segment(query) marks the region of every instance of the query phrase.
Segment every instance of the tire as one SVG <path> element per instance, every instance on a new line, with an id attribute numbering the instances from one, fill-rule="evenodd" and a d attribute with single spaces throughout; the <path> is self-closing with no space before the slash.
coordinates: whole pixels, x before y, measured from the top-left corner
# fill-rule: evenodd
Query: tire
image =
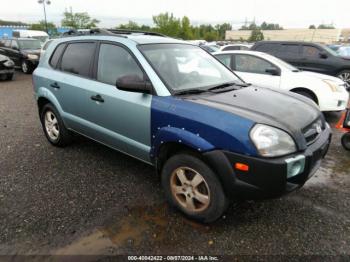
<path id="1" fill-rule="evenodd" d="M 33 70 L 32 68 L 27 61 L 23 60 L 21 64 L 21 69 L 24 74 L 31 74 Z"/>
<path id="2" fill-rule="evenodd" d="M 40 117 L 44 133 L 49 142 L 53 145 L 59 147 L 64 147 L 68 145 L 72 142 L 72 135 L 70 131 L 66 128 L 62 120 L 62 119 L 57 110 L 52 104 L 48 103 L 48 104 L 44 105 L 43 109 L 41 110 Z"/>
<path id="3" fill-rule="evenodd" d="M 171 206 L 175 207 L 184 213 L 189 218 L 205 223 L 213 222 L 222 216 L 228 205 L 228 201 L 225 195 L 221 184 L 219 180 L 212 170 L 198 157 L 190 153 L 185 152 L 174 156 L 167 160 L 162 170 L 162 185 L 165 191 L 166 196 Z M 182 180 L 179 179 L 180 176 Z"/>
<path id="4" fill-rule="evenodd" d="M 315 101 L 315 98 L 309 93 L 305 91 L 295 91 L 295 93 L 296 93 L 303 96 L 308 98 L 310 99 L 317 104 L 317 101 Z"/>
<path id="5" fill-rule="evenodd" d="M 342 145 L 346 150 L 350 151 L 350 132 L 346 133 L 342 136 L 341 141 Z"/>
<path id="6" fill-rule="evenodd" d="M 341 79 L 348 84 L 350 84 L 350 70 L 345 70 L 341 71 L 338 75 L 337 73 L 337 77 Z"/>
<path id="7" fill-rule="evenodd" d="M 14 74 L 12 73 L 6 75 L 6 80 L 10 81 L 13 80 Z"/>

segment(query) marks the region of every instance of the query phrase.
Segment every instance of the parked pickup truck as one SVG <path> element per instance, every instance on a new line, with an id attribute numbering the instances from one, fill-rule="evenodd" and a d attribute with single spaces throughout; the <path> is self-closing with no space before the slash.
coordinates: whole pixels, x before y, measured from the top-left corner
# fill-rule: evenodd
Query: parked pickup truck
<path id="1" fill-rule="evenodd" d="M 225 210 L 230 199 L 239 198 L 252 199 L 276 197 L 299 188 L 315 173 L 327 152 L 331 137 L 330 128 L 315 103 L 302 96 L 249 85 L 244 82 L 215 58 L 199 47 L 185 42 L 155 34 L 121 30 L 108 30 L 96 29 L 91 31 L 91 35 L 58 39 L 50 44 L 33 75 L 34 89 L 43 130 L 49 142 L 56 146 L 67 146 L 72 140 L 72 133 L 78 133 L 154 166 L 161 177 L 164 190 L 169 202 L 191 218 L 204 222 L 211 222 L 219 218 Z"/>

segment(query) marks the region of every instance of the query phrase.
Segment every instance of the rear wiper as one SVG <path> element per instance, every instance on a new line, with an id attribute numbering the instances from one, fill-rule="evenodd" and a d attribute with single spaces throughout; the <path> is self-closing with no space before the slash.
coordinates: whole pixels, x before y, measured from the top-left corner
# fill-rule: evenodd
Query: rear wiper
<path id="1" fill-rule="evenodd" d="M 228 82 L 229 83 L 225 83 L 209 88 L 208 90 L 210 91 L 214 90 L 221 89 L 232 86 L 236 86 L 241 87 L 241 88 L 250 86 L 252 84 L 244 83 Z"/>
<path id="2" fill-rule="evenodd" d="M 192 89 L 190 89 L 177 91 L 173 94 L 176 95 L 180 95 L 193 94 L 197 94 L 205 92 L 207 92 L 207 90 L 200 89 L 196 88 Z"/>

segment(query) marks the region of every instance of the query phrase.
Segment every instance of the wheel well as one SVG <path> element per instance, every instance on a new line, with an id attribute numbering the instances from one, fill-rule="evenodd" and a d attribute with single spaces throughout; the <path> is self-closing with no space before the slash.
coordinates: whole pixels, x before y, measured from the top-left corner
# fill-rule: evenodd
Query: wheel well
<path id="1" fill-rule="evenodd" d="M 43 97 L 40 97 L 37 102 L 38 106 L 39 113 L 40 115 L 43 108 L 46 104 L 47 104 L 51 102 L 47 99 Z"/>
<path id="2" fill-rule="evenodd" d="M 298 87 L 299 88 L 295 88 L 289 91 L 296 93 L 301 92 L 303 92 L 308 93 L 312 98 L 314 102 L 318 105 L 318 99 L 315 93 L 312 91 L 306 88 Z"/>
<path id="3" fill-rule="evenodd" d="M 202 155 L 192 148 L 188 146 L 174 142 L 169 142 L 164 144 L 160 147 L 156 160 L 156 165 L 157 173 L 160 174 L 163 166 L 168 159 L 178 153 L 182 152 L 186 152 L 194 155 L 197 157 L 202 158 Z"/>

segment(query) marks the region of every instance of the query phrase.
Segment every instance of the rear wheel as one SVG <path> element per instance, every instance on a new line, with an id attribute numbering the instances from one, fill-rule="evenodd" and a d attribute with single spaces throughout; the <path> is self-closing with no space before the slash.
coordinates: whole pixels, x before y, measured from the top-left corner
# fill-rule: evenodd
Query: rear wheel
<path id="1" fill-rule="evenodd" d="M 342 144 L 345 149 L 350 151 L 350 132 L 346 133 L 342 136 L 341 141 Z"/>
<path id="2" fill-rule="evenodd" d="M 341 79 L 348 84 L 350 84 L 350 70 L 345 70 L 341 72 L 336 76 Z"/>
<path id="3" fill-rule="evenodd" d="M 187 216 L 198 221 L 206 223 L 212 222 L 218 219 L 223 213 L 226 210 L 228 201 L 225 195 L 221 184 L 217 177 L 209 167 L 199 158 L 189 153 L 183 153 L 171 157 L 165 164 L 162 171 L 162 182 L 168 201 L 174 206 L 183 212 Z"/>
<path id="4" fill-rule="evenodd" d="M 71 143 L 72 141 L 72 136 L 70 132 L 65 126 L 58 112 L 54 106 L 49 103 L 45 105 L 41 111 L 41 121 L 43 129 L 44 132 L 49 142 L 54 145 L 59 147 L 63 147 Z"/>

